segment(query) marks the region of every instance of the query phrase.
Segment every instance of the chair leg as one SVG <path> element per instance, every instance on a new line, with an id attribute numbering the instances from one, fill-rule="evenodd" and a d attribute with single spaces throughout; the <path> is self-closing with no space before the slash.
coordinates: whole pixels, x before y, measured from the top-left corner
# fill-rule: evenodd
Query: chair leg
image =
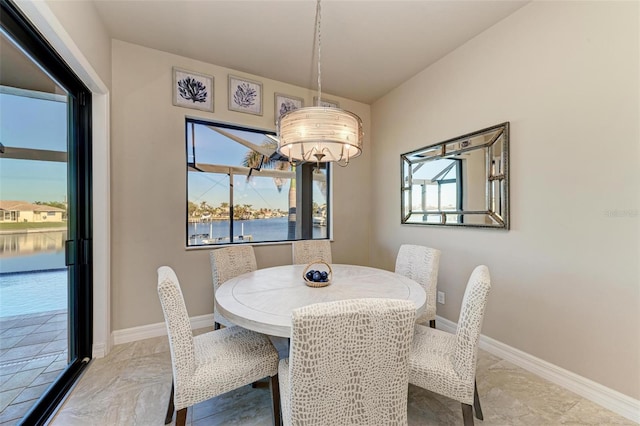
<path id="1" fill-rule="evenodd" d="M 472 405 L 461 403 L 462 407 L 463 418 L 463 422 L 464 426 L 474 426 L 473 411 Z"/>
<path id="2" fill-rule="evenodd" d="M 219 330 L 221 328 L 220 323 L 216 322 L 214 322 L 214 330 Z"/>
<path id="3" fill-rule="evenodd" d="M 483 415 L 480 403 L 477 387 L 477 383 L 474 379 L 474 405 L 475 415 L 479 420 L 483 420 Z"/>
<path id="4" fill-rule="evenodd" d="M 176 426 L 186 426 L 187 408 L 182 408 L 184 409 L 178 410 L 176 417 Z"/>
<path id="5" fill-rule="evenodd" d="M 436 323 L 435 318 L 434 320 L 430 320 L 429 323 L 430 328 L 434 328 L 435 330 L 436 326 Z"/>
<path id="6" fill-rule="evenodd" d="M 271 393 L 273 414 L 274 426 L 281 426 L 281 417 L 280 396 L 278 376 L 277 374 L 270 378 L 270 387 Z"/>
<path id="7" fill-rule="evenodd" d="M 165 425 L 171 423 L 173 417 L 174 407 L 174 388 L 173 379 L 172 382 L 170 395 L 165 421 Z"/>

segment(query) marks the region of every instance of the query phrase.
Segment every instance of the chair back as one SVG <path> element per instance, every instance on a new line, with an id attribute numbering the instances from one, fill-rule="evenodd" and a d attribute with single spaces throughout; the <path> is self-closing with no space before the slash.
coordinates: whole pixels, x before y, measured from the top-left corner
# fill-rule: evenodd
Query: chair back
<path id="1" fill-rule="evenodd" d="M 284 404 L 291 408 L 291 424 L 342 425 L 407 424 L 408 363 L 415 321 L 415 305 L 409 301 L 370 298 L 347 300 L 310 305 L 294 310 L 292 316 L 292 333 L 289 363 L 290 404 Z"/>
<path id="2" fill-rule="evenodd" d="M 292 244 L 292 258 L 293 264 L 307 264 L 316 260 L 321 260 L 329 264 L 332 264 L 332 258 L 330 241 L 325 239 L 326 240 L 308 240 L 294 241 Z"/>
<path id="3" fill-rule="evenodd" d="M 399 274 L 407 277 L 419 283 L 424 289 L 427 295 L 426 311 L 424 317 L 431 319 L 435 319 L 436 313 L 436 305 L 437 285 L 440 255 L 440 250 L 423 246 L 405 244 L 400 246 L 396 261 L 395 272 Z"/>
<path id="4" fill-rule="evenodd" d="M 245 273 L 257 270 L 257 264 L 254 251 L 252 246 L 244 245 L 239 245 L 210 250 L 210 259 L 211 265 L 214 294 L 221 285 L 228 280 Z"/>
<path id="5" fill-rule="evenodd" d="M 158 284 L 157 289 L 165 319 L 169 339 L 176 399 L 182 394 L 182 389 L 192 376 L 196 368 L 192 329 L 181 289 L 176 275 L 172 268 L 164 266 L 157 269 L 158 277 Z M 176 400 L 176 406 L 182 406 L 181 401 Z"/>
<path id="6" fill-rule="evenodd" d="M 453 358 L 453 365 L 460 378 L 468 383 L 472 383 L 475 377 L 477 358 L 478 342 L 483 321 L 488 295 L 491 285 L 489 270 L 487 266 L 481 265 L 475 268 L 470 277 L 463 298 L 461 310 L 456 332 L 456 346 Z"/>

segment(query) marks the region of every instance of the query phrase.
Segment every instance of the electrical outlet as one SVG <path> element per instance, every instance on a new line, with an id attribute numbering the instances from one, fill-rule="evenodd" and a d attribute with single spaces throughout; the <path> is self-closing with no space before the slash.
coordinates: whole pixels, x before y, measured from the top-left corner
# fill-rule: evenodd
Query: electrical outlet
<path id="1" fill-rule="evenodd" d="M 437 302 L 444 305 L 445 303 L 445 293 L 442 291 L 438 291 L 437 294 Z"/>

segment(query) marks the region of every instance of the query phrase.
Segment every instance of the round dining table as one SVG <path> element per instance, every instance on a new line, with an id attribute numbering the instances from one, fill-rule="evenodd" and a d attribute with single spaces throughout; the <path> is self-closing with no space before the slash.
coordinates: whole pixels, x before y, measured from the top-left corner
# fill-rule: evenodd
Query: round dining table
<path id="1" fill-rule="evenodd" d="M 215 294 L 216 309 L 231 322 L 248 329 L 272 336 L 290 337 L 292 311 L 297 308 L 317 303 L 363 298 L 383 298 L 409 300 L 415 304 L 418 317 L 426 308 L 426 294 L 422 286 L 407 277 L 388 271 L 371 267 L 340 264 L 331 264 L 332 273 L 330 285 L 323 287 L 311 287 L 306 285 L 302 275 L 307 265 L 289 265 L 266 268 L 243 274 L 227 281 L 220 286 Z"/>

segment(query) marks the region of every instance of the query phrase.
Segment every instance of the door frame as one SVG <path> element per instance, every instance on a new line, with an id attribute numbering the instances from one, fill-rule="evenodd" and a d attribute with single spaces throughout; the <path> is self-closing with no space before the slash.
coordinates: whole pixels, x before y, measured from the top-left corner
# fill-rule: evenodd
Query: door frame
<path id="1" fill-rule="evenodd" d="M 45 424 L 74 384 L 92 357 L 93 329 L 92 258 L 92 177 L 91 92 L 16 6 L 10 0 L 0 0 L 0 22 L 4 31 L 47 73 L 68 91 L 68 139 L 67 148 L 68 200 L 66 261 L 68 268 L 68 349 L 69 361 L 66 368 L 50 386 L 21 420 L 23 424 Z"/>
<path id="2" fill-rule="evenodd" d="M 45 1 L 22 1 L 16 5 L 76 74 L 92 92 L 92 139 L 93 161 L 93 309 L 93 358 L 101 358 L 108 354 L 113 343 L 111 332 L 110 249 L 110 150 L 110 113 L 109 109 L 110 97 L 109 89 L 104 82 Z"/>

